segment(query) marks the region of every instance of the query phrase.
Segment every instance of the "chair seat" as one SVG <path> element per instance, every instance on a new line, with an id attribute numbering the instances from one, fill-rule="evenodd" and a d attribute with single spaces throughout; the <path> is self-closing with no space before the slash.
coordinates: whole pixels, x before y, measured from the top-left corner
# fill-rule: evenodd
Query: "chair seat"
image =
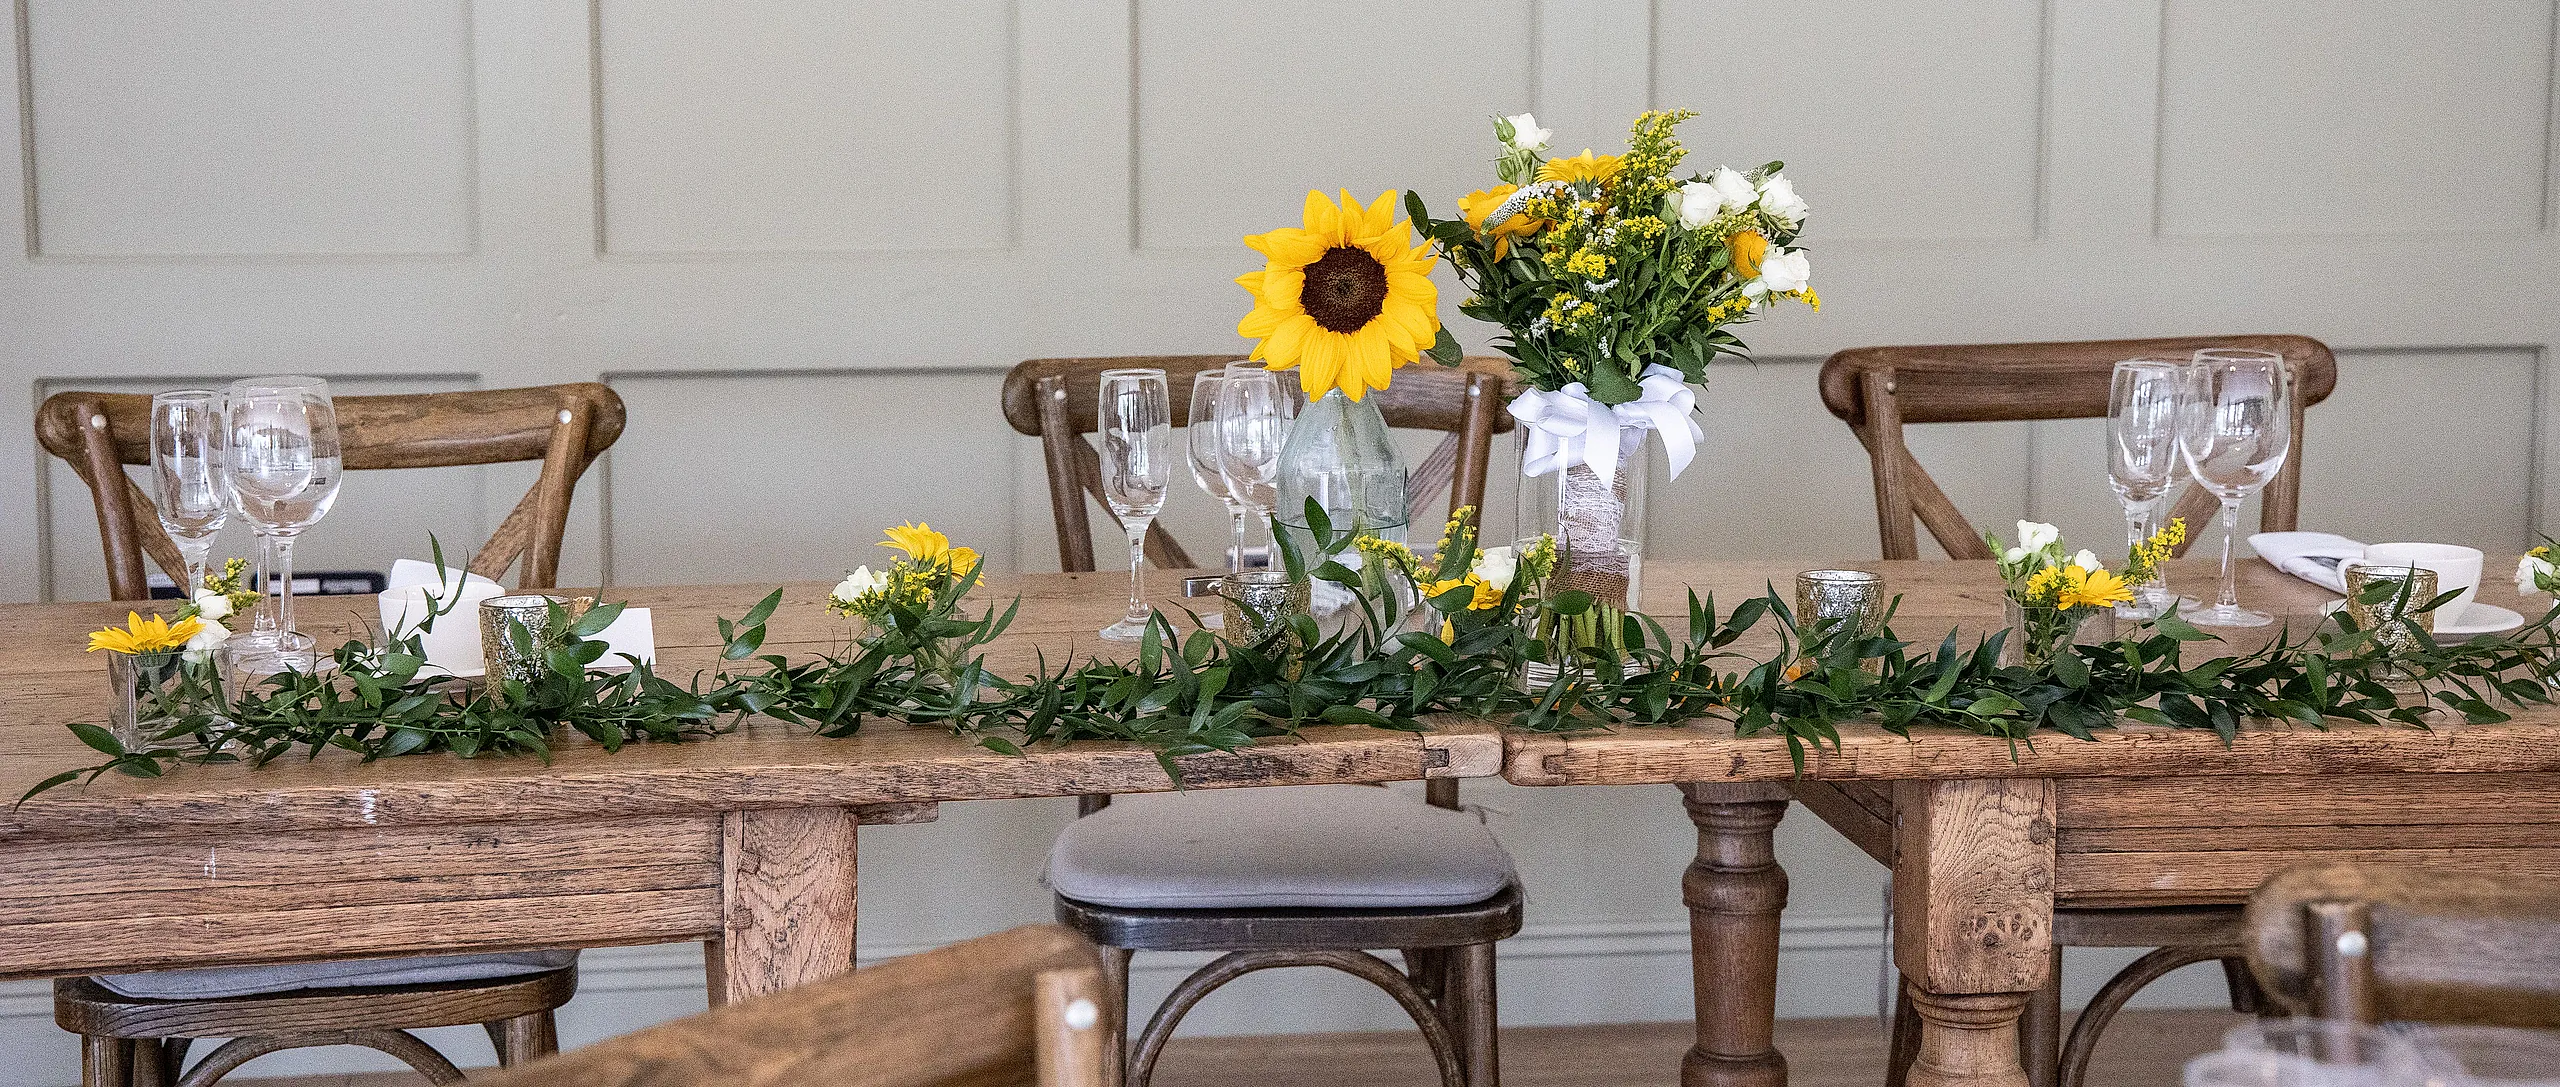
<path id="1" fill-rule="evenodd" d="M 1410 908 L 1484 903 L 1514 881 L 1513 861 L 1475 814 L 1430 806 L 1391 789 L 1346 785 L 1178 792 L 1121 796 L 1103 810 L 1078 820 L 1059 835 L 1048 859 L 1047 882 L 1064 898 L 1107 906 L 1155 910 L 1293 908 Z"/>
<path id="2" fill-rule="evenodd" d="M 558 969 L 576 961 L 576 949 L 521 952 L 351 960 L 267 966 L 222 967 L 97 976 L 94 980 L 103 987 L 125 997 L 171 1000 L 219 999 L 311 989 L 428 984 L 512 977 Z"/>

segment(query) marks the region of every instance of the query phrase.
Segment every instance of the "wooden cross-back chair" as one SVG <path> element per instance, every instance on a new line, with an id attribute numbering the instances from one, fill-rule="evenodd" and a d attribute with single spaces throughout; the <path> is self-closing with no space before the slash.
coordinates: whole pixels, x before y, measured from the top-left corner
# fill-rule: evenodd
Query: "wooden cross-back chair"
<path id="1" fill-rule="evenodd" d="M 626 423 L 623 402 L 610 388 L 596 382 L 480 391 L 333 398 L 346 470 L 440 467 L 531 461 L 544 465 L 539 479 L 469 562 L 470 571 L 495 578 L 522 559 L 517 585 L 529 589 L 553 588 L 573 487 L 585 470 L 618 439 Z M 143 560 L 146 553 L 177 582 L 187 577 L 183 559 L 159 523 L 152 499 L 121 467 L 150 463 L 150 401 L 149 395 L 70 391 L 49 396 L 37 413 L 37 436 L 45 450 L 67 462 L 92 491 L 105 556 L 111 600 L 147 599 L 150 594 Z"/>
<path id="2" fill-rule="evenodd" d="M 1093 945 L 1057 925 L 1034 925 L 892 960 L 830 980 L 739 1003 L 590 1046 L 472 1083 L 494 1087 L 730 1087 L 740 1085 L 822 1084 L 831 1087 L 988 1087 L 1021 1084 L 1049 1087 L 1101 1087 L 1110 1082 L 1107 1043 L 1111 1006 Z"/>
<path id="3" fill-rule="evenodd" d="M 2323 864 L 2291 868 L 2272 877 L 2254 893 L 2246 910 L 2244 937 L 2250 966 L 2261 986 L 2284 1009 L 2299 1014 L 2364 1022 L 2417 1021 L 2560 1030 L 2560 895 L 2548 882 L 2499 873 L 2412 869 L 2360 864 Z"/>
<path id="4" fill-rule="evenodd" d="M 1101 501 L 1100 457 L 1085 437 L 1097 429 L 1099 374 L 1110 369 L 1139 367 L 1165 370 L 1174 426 L 1188 427 L 1193 380 L 1199 373 L 1223 370 L 1235 355 L 1033 359 L 1015 366 L 1003 383 L 1002 402 L 1006 420 L 1017 432 L 1042 440 L 1062 570 L 1088 573 L 1096 568 L 1086 501 Z M 1498 358 L 1469 358 L 1457 369 L 1422 362 L 1397 370 L 1388 389 L 1371 393 L 1390 427 L 1444 432 L 1446 436 L 1410 474 L 1411 524 L 1426 525 L 1443 519 L 1428 512 L 1434 495 L 1450 493 L 1449 509 L 1481 503 L 1493 434 L 1510 430 L 1514 422 L 1506 411 L 1508 363 Z M 1159 522 L 1151 526 L 1145 545 L 1148 560 L 1168 569 L 1189 568 L 1195 563 Z"/>
<path id="5" fill-rule="evenodd" d="M 1918 559 L 1915 517 L 1952 559 L 1992 558 L 1979 533 L 1908 450 L 1903 429 L 1905 424 L 2103 418 L 2108 412 L 2113 365 L 2121 360 L 2150 357 L 2184 358 L 2201 348 L 2225 347 L 2268 351 L 2285 357 L 2293 377 L 2292 453 L 2261 496 L 2260 531 L 2289 531 L 2297 527 L 2304 411 L 2329 397 L 2336 384 L 2336 364 L 2330 349 L 2317 340 L 2298 335 L 2237 335 L 2071 342 L 1871 347 L 1840 351 L 1825 361 L 1818 380 L 1825 406 L 1857 435 L 1870 455 L 1884 560 Z M 2200 528 L 2212 515 L 2218 502 L 2205 488 L 2191 485 L 2175 504 L 2173 514 Z"/>

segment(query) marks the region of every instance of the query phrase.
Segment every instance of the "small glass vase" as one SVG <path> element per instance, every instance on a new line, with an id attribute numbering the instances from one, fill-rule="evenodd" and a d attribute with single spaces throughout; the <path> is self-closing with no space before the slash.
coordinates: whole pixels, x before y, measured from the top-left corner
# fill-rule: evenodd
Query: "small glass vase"
<path id="1" fill-rule="evenodd" d="M 1517 494 L 1517 534 L 1523 547 L 1544 533 L 1557 539 L 1559 566 L 1550 583 L 1551 592 L 1572 589 L 1587 592 L 1612 609 L 1636 610 L 1641 589 L 1641 565 L 1646 539 L 1646 502 L 1657 439 L 1648 441 L 1649 427 L 1620 427 L 1617 436 L 1619 456 L 1612 480 L 1604 482 L 1586 462 L 1533 475 L 1529 474 L 1530 427 L 1518 428 L 1523 474 Z"/>
<path id="2" fill-rule="evenodd" d="M 1407 474 L 1374 395 L 1355 402 L 1335 388 L 1309 404 L 1292 424 L 1275 471 L 1277 531 L 1288 533 L 1302 555 L 1316 554 L 1305 508 L 1311 498 L 1324 510 L 1335 534 L 1362 532 L 1404 544 L 1409 506 Z M 1346 553 L 1345 564 L 1356 566 L 1356 553 Z"/>
<path id="3" fill-rule="evenodd" d="M 2117 611 L 2112 607 L 2082 607 L 2066 609 L 2025 607 L 2013 598 L 2004 599 L 2004 619 L 2009 633 L 2002 646 L 2000 663 L 2005 666 L 2043 667 L 2060 653 L 2075 645 L 2102 645 L 2115 639 L 2117 632 Z"/>
<path id="4" fill-rule="evenodd" d="M 182 649 L 140 654 L 110 653 L 108 671 L 111 690 L 108 731 L 127 752 L 151 749 L 170 730 L 182 727 L 201 727 L 214 722 L 221 706 L 222 690 L 217 654 L 207 653 L 193 660 Z"/>

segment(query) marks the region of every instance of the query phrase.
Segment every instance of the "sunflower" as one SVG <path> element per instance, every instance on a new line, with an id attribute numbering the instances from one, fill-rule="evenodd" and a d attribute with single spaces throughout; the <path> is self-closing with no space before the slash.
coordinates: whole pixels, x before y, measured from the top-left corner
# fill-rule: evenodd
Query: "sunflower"
<path id="1" fill-rule="evenodd" d="M 1613 181 L 1622 169 L 1621 157 L 1616 155 L 1596 156 L 1587 148 L 1579 157 L 1551 159 L 1540 168 L 1537 180 L 1567 182 L 1594 181 L 1605 185 Z"/>
<path id="2" fill-rule="evenodd" d="M 1267 258 L 1265 269 L 1240 276 L 1235 281 L 1254 295 L 1256 306 L 1238 325 L 1239 335 L 1259 340 L 1250 357 L 1277 371 L 1298 366 L 1303 390 L 1311 400 L 1338 386 L 1352 401 L 1388 385 L 1392 369 L 1414 361 L 1433 344 L 1441 326 L 1436 314 L 1437 291 L 1427 275 L 1436 260 L 1425 246 L 1411 247 L 1411 224 L 1394 219 L 1395 191 L 1386 192 L 1364 210 L 1346 189 L 1337 204 L 1314 190 L 1307 195 L 1303 228 L 1284 228 L 1243 239 Z"/>
<path id="3" fill-rule="evenodd" d="M 107 627 L 91 633 L 88 651 L 94 652 L 102 649 L 125 655 L 135 655 L 171 651 L 184 647 L 203 627 L 199 620 L 190 617 L 171 625 L 164 617 L 155 615 L 147 619 L 129 610 L 126 628 Z"/>
<path id="4" fill-rule="evenodd" d="M 1486 219 L 1518 190 L 1517 185 L 1503 184 L 1488 190 L 1478 190 L 1459 199 L 1460 213 L 1468 225 L 1493 239 L 1495 260 L 1505 259 L 1512 237 L 1527 238 L 1546 226 L 1543 220 L 1518 212 L 1487 230 Z"/>

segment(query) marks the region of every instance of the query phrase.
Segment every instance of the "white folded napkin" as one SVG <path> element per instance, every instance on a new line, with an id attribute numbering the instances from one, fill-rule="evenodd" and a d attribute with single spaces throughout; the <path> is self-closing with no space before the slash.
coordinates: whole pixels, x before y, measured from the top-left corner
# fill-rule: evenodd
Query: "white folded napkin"
<path id="1" fill-rule="evenodd" d="M 507 590 L 491 579 L 456 568 L 440 568 L 429 562 L 405 559 L 395 561 L 378 604 L 386 638 L 404 637 L 434 614 L 433 626 L 420 635 L 429 670 L 452 675 L 480 675 L 485 669 L 478 611 L 480 602 L 507 594 Z M 455 605 L 448 612 L 435 614 L 448 599 Z"/>
<path id="2" fill-rule="evenodd" d="M 2294 531 L 2290 532 L 2263 532 L 2248 536 L 2248 543 L 2258 556 L 2284 572 L 2303 580 L 2341 594 L 2345 592 L 2343 565 L 2364 556 L 2366 544 L 2331 533 Z"/>
<path id="3" fill-rule="evenodd" d="M 626 654 L 644 664 L 654 664 L 654 629 L 650 610 L 646 608 L 628 607 L 610 624 L 597 634 L 597 638 L 607 644 L 607 654 L 598 661 L 596 667 L 621 667 L 627 664 L 621 657 Z"/>

